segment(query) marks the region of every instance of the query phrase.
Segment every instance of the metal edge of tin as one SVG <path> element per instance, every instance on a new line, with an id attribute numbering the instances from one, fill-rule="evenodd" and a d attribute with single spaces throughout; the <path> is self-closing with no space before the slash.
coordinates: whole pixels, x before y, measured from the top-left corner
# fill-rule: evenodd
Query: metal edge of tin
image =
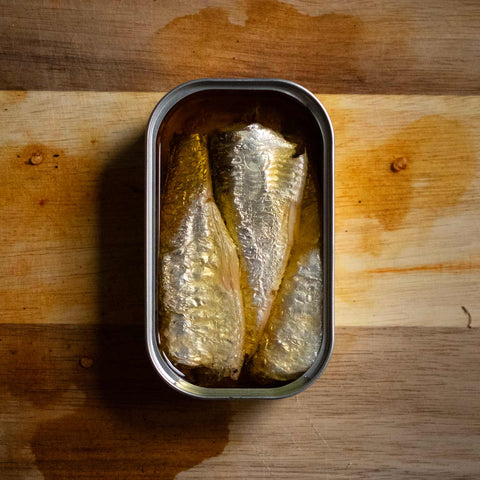
<path id="1" fill-rule="evenodd" d="M 145 207 L 145 310 L 146 344 L 151 362 L 164 381 L 176 390 L 189 396 L 201 399 L 278 399 L 295 395 L 305 390 L 322 374 L 332 356 L 334 343 L 334 133 L 331 121 L 326 110 L 319 100 L 308 90 L 293 82 L 280 79 L 198 79 L 180 85 L 169 92 L 158 102 L 149 119 L 146 132 Z M 322 187 L 323 199 L 322 208 L 323 258 L 324 270 L 323 337 L 322 347 L 313 365 L 296 380 L 280 387 L 264 388 L 207 388 L 192 384 L 181 377 L 170 367 L 162 356 L 157 340 L 156 317 L 156 249 L 157 243 L 156 220 L 157 211 L 156 196 L 156 188 L 158 159 L 157 138 L 159 128 L 163 120 L 173 106 L 179 101 L 191 95 L 206 90 L 266 90 L 281 93 L 294 98 L 310 110 L 316 121 L 323 138 Z"/>

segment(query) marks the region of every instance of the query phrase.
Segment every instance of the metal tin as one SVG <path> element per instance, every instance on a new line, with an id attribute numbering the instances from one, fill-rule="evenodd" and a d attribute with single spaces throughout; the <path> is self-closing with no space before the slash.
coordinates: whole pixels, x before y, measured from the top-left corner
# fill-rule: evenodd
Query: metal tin
<path id="1" fill-rule="evenodd" d="M 334 341 L 334 189 L 334 136 L 332 124 L 326 110 L 314 95 L 304 88 L 292 82 L 278 79 L 199 79 L 180 85 L 165 95 L 155 107 L 149 120 L 146 133 L 146 285 L 146 342 L 149 355 L 154 366 L 165 382 L 178 391 L 193 397 L 204 399 L 277 399 L 294 395 L 308 388 L 325 368 L 332 354 Z M 203 92 L 230 92 L 234 95 L 251 92 L 279 94 L 306 107 L 314 118 L 319 137 L 322 141 L 322 158 L 309 158 L 309 162 L 313 161 L 321 179 L 322 193 L 322 217 L 324 294 L 323 315 L 323 339 L 322 346 L 313 365 L 297 379 L 281 386 L 268 388 L 256 387 L 208 388 L 193 384 L 180 376 L 160 351 L 157 327 L 157 274 L 159 194 L 160 155 L 157 140 L 160 127 L 171 109 L 191 95 Z"/>

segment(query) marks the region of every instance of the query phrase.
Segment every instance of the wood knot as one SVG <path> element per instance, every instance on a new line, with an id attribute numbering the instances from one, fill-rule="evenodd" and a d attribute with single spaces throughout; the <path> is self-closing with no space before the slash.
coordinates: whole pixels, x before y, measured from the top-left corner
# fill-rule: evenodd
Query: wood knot
<path id="1" fill-rule="evenodd" d="M 43 162 L 43 157 L 41 152 L 36 152 L 34 153 L 33 153 L 29 160 L 29 163 L 33 165 L 38 165 Z"/>
<path id="2" fill-rule="evenodd" d="M 405 157 L 398 157 L 392 162 L 391 166 L 391 170 L 394 172 L 398 172 L 402 170 L 406 169 L 407 165 L 407 160 L 409 160 Z"/>
<path id="3" fill-rule="evenodd" d="M 94 362 L 92 358 L 86 357 L 82 357 L 80 360 L 80 366 L 84 368 L 88 368 L 92 367 Z"/>

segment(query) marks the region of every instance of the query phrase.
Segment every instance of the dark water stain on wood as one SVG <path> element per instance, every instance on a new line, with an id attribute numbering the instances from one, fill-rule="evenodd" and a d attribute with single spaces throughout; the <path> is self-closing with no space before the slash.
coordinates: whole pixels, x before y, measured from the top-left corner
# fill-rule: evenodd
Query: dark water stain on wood
<path id="1" fill-rule="evenodd" d="M 37 423 L 30 447 L 35 456 L 35 464 L 46 480 L 70 478 L 152 478 L 173 479 L 180 471 L 191 468 L 206 459 L 221 454 L 228 440 L 228 425 L 231 415 L 230 403 L 224 402 L 207 403 L 182 396 L 163 383 L 153 370 L 145 354 L 143 326 L 1 325 L 0 330 L 0 376 L 21 407 L 23 402 L 39 414 L 37 422 L 32 417 L 27 421 Z M 85 357 L 93 361 L 89 368 L 84 368 L 80 363 Z"/>
<path id="2" fill-rule="evenodd" d="M 226 0 L 192 0 L 188 2 L 172 2 L 145 0 L 118 3 L 111 0 L 104 0 L 93 8 L 88 2 L 77 6 L 73 14 L 68 5 L 56 8 L 19 0 L 5 6 L 4 17 L 14 19 L 0 41 L 2 47 L 0 87 L 4 89 L 128 91 L 165 91 L 186 80 L 211 76 L 237 76 L 248 77 L 271 76 L 292 78 L 315 92 L 342 93 L 478 94 L 480 90 L 478 32 L 479 7 L 473 1 L 441 2 L 363 2 L 354 4 L 340 0 L 329 2 L 296 2 L 299 10 L 285 2 L 270 0 L 244 0 L 233 2 Z M 23 15 L 27 3 L 30 15 Z M 245 25 L 237 24 L 245 19 Z"/>
<path id="3" fill-rule="evenodd" d="M 9 382 L 17 394 L 34 401 L 36 405 L 65 414 L 39 423 L 31 444 L 37 466 L 46 480 L 69 478 L 153 478 L 172 479 L 181 471 L 190 468 L 208 458 L 221 454 L 228 440 L 228 424 L 230 417 L 230 406 L 227 402 L 204 403 L 181 396 L 168 387 L 154 372 L 145 354 L 143 340 L 143 328 L 139 326 L 107 327 L 40 326 L 28 328 L 28 334 L 35 338 L 33 353 L 30 357 L 26 342 L 17 346 L 25 351 L 17 361 L 23 361 L 21 381 Z M 85 398 L 72 401 L 64 394 L 73 384 Z M 88 370 L 80 365 L 80 358 L 90 358 L 94 362 Z M 14 371 L 20 367 L 18 363 L 9 367 Z M 21 337 L 21 327 L 17 326 L 18 333 Z M 31 368 L 31 375 L 24 372 Z"/>
<path id="4" fill-rule="evenodd" d="M 162 71 L 182 76 L 189 74 L 196 77 L 280 77 L 292 80 L 301 79 L 302 83 L 319 91 L 326 87 L 332 91 L 332 74 L 336 75 L 334 92 L 352 83 L 362 83 L 362 73 L 358 63 L 358 46 L 365 34 L 363 22 L 359 17 L 331 13 L 319 16 L 311 16 L 301 13 L 293 6 L 273 0 L 247 0 L 246 5 L 247 19 L 244 26 L 230 23 L 227 12 L 223 9 L 211 7 L 202 9 L 199 13 L 178 18 L 158 30 L 154 49 L 162 54 L 156 57 L 162 64 Z"/>
<path id="5" fill-rule="evenodd" d="M 384 143 L 370 150 L 357 152 L 353 157 L 345 160 L 346 168 L 340 169 L 336 179 L 338 187 L 342 193 L 342 218 L 375 218 L 384 231 L 392 231 L 401 228 L 409 212 L 413 210 L 428 211 L 432 214 L 422 216 L 422 222 L 425 227 L 438 216 L 447 214 L 447 208 L 457 203 L 473 180 L 476 170 L 476 161 L 471 140 L 465 127 L 458 121 L 438 115 L 425 116 L 403 128 Z M 390 164 L 398 158 L 405 158 L 409 167 L 393 173 Z"/>
<path id="6" fill-rule="evenodd" d="M 330 446 L 327 470 L 333 478 L 371 478 L 372 471 L 384 471 L 387 460 L 397 456 L 398 468 L 391 470 L 393 477 L 403 478 L 412 472 L 438 478 L 438 457 L 445 458 L 441 467 L 446 479 L 458 477 L 459 466 L 467 465 L 461 475 L 473 479 L 479 447 L 478 428 L 479 418 L 478 401 L 480 373 L 474 366 L 480 361 L 478 345 L 480 335 L 477 329 L 443 328 L 340 328 L 335 353 L 325 373 L 308 391 L 295 398 L 270 403 L 263 402 L 261 411 L 253 408 L 249 402 L 232 406 L 240 412 L 235 426 L 237 434 L 244 437 L 237 451 L 230 451 L 219 470 L 208 470 L 206 464 L 194 477 L 216 478 L 230 465 L 238 465 L 251 455 L 251 477 L 269 476 L 265 464 L 280 471 L 292 469 L 292 478 L 314 477 L 319 470 L 325 471 L 324 453 Z M 33 337 L 50 344 L 55 355 L 63 355 L 55 363 L 57 377 L 75 381 L 86 395 L 83 411 L 84 423 L 72 416 L 78 406 L 62 397 L 62 403 L 52 401 L 51 408 L 61 408 L 65 414 L 63 422 L 47 423 L 48 428 L 35 434 L 35 454 L 41 458 L 40 465 L 49 472 L 43 478 L 86 479 L 172 478 L 178 467 L 173 465 L 177 443 L 166 435 L 141 437 L 124 426 L 113 431 L 118 433 L 118 444 L 112 449 L 112 439 L 105 440 L 107 425 L 119 426 L 111 411 L 102 411 L 94 389 L 95 365 L 90 369 L 82 369 L 78 364 L 78 355 L 95 355 L 96 335 L 93 327 L 57 326 L 0 325 L 0 345 L 11 336 Z M 22 455 L 2 456 L 1 478 L 39 478 L 40 474 L 28 476 L 21 473 L 28 467 Z M 144 406 L 144 418 L 135 408 L 130 417 L 131 425 L 144 425 L 152 421 L 153 409 L 166 406 L 159 396 Z M 191 438 L 190 448 L 194 448 L 193 431 L 175 430 L 172 425 L 177 416 L 170 404 L 167 411 L 172 417 L 163 424 L 173 437 Z M 9 424 L 16 422 L 21 429 L 36 424 L 35 410 L 5 417 Z M 207 431 L 203 437 L 215 443 L 215 416 L 210 412 L 211 425 L 203 419 L 194 425 Z M 24 370 L 17 366 L 16 375 L 7 377 L 0 357 L 0 379 L 13 383 L 20 380 Z M 345 470 L 345 444 L 349 445 L 349 455 L 354 454 L 357 466 L 353 475 L 350 469 Z M 12 447 L 25 451 L 23 437 L 12 436 Z M 399 457 L 398 431 L 409 449 Z M 162 464 L 161 451 L 167 444 L 171 447 L 170 458 Z M 198 460 L 201 452 L 191 452 L 182 445 L 179 450 Z M 419 467 L 416 457 L 420 449 L 428 469 Z M 365 450 L 365 425 L 370 425 L 370 442 Z M 127 418 L 129 406 L 118 401 L 118 406 Z M 203 409 L 215 408 L 216 403 L 199 402 Z M 377 429 L 380 420 L 388 425 L 386 431 Z M 65 343 L 70 342 L 72 354 L 68 356 Z M 188 403 L 178 405 L 181 416 Z M 147 384 L 146 389 L 152 394 L 157 389 Z M 301 464 L 291 466 L 297 454 Z M 120 337 L 130 333 L 124 325 Z M 206 452 L 200 441 L 196 450 Z M 318 430 L 326 436 L 326 442 L 322 442 Z M 461 463 L 455 464 L 460 451 L 462 456 Z M 52 335 L 58 335 L 58 340 L 47 340 Z M 365 451 L 372 458 L 365 462 Z M 134 452 L 133 442 L 139 442 Z M 260 458 L 262 450 L 266 463 Z M 155 462 L 148 463 L 153 454 Z M 1 400 L 5 391 L 0 388 Z M 464 315 L 459 305 L 458 314 Z M 125 443 L 125 456 L 121 455 Z"/>
<path id="7" fill-rule="evenodd" d="M 2 197 L 6 208 L 14 208 L 17 213 L 11 218 L 26 225 L 15 226 L 15 238 L 25 238 L 28 244 L 34 223 L 17 214 L 23 204 L 25 212 L 34 212 L 28 206 L 31 198 L 42 192 L 35 205 L 48 197 L 47 206 L 56 211 L 37 226 L 40 238 L 49 241 L 48 229 L 56 226 L 57 220 L 67 230 L 65 236 L 55 231 L 51 239 L 75 253 L 76 229 L 85 229 L 84 236 L 79 239 L 78 249 L 89 244 L 85 236 L 99 235 L 97 274 L 92 278 L 97 286 L 98 317 L 87 319 L 95 325 L 0 326 L 1 338 L 0 370 L 6 377 L 10 395 L 41 413 L 30 445 L 36 460 L 36 465 L 46 480 L 69 478 L 173 478 L 180 472 L 222 453 L 228 441 L 231 408 L 228 402 L 207 403 L 186 398 L 175 392 L 162 381 L 149 362 L 144 344 L 143 233 L 143 170 L 144 158 L 143 137 L 138 139 L 101 165 L 106 165 L 95 188 L 100 192 L 85 198 L 85 191 L 76 184 L 74 188 L 69 181 L 78 181 L 79 163 L 93 175 L 91 162 L 96 158 L 80 159 L 56 148 L 36 144 L 20 148 L 16 146 L 4 147 L 16 176 L 7 180 L 6 194 Z M 44 316 L 50 305 L 76 300 L 61 290 L 76 288 L 70 279 L 67 285 L 60 281 L 54 282 L 55 289 L 46 284 L 23 289 L 21 296 L 15 290 L 9 295 L 11 306 L 2 304 L 2 308 L 19 308 L 27 321 L 38 320 L 38 314 Z M 77 199 L 77 192 L 99 218 L 100 232 L 89 230 L 72 212 L 70 203 L 64 199 Z M 25 163 L 32 151 L 41 151 L 45 159 L 38 167 Z M 61 173 L 51 169 L 55 153 L 68 167 L 62 177 L 56 178 Z M 23 184 L 27 191 L 17 208 L 15 194 Z M 79 273 L 88 266 L 74 263 Z M 39 181 L 39 175 L 48 175 L 49 180 Z M 24 259 L 19 258 L 15 272 Z"/>
<path id="8" fill-rule="evenodd" d="M 358 222 L 349 226 L 349 235 L 356 235 L 355 254 L 395 257 L 395 248 L 402 248 L 409 244 L 409 236 L 402 231 L 408 228 L 426 230 L 441 217 L 451 215 L 451 209 L 460 201 L 475 177 L 477 170 L 477 164 L 471 139 L 465 126 L 456 120 L 439 115 L 430 115 L 408 124 L 379 146 L 366 150 L 361 150 L 343 160 L 342 167 L 337 169 L 336 179 L 337 193 L 337 228 L 341 233 L 352 219 L 371 219 L 375 222 Z M 366 293 L 371 287 L 375 275 L 385 272 L 381 269 L 359 270 L 351 271 L 339 260 L 336 266 L 338 285 L 336 292 L 337 298 L 352 304 L 358 301 L 368 301 Z M 439 265 L 435 266 L 415 267 L 415 271 L 448 271 L 462 267 Z M 404 159 L 407 168 L 392 172 L 391 163 L 400 158 Z M 386 242 L 383 235 L 388 233 L 390 239 L 397 238 L 397 242 Z M 407 273 L 410 269 L 393 270 L 398 273 Z"/>
<path id="9" fill-rule="evenodd" d="M 66 478 L 74 474 L 75 478 L 153 478 L 172 479 L 180 472 L 222 453 L 228 441 L 231 408 L 228 402 L 207 403 L 181 396 L 163 382 L 150 364 L 144 344 L 143 233 L 143 137 L 110 160 L 102 176 L 98 207 L 101 226 L 99 260 L 100 279 L 99 288 L 100 302 L 99 325 L 90 327 L 49 327 L 51 332 L 58 332 L 52 356 L 53 364 L 47 371 L 53 376 L 48 391 L 62 389 L 71 381 L 86 397 L 79 407 L 70 410 L 64 404 L 65 416 L 40 423 L 31 445 L 36 458 L 36 463 L 46 480 Z M 91 368 L 82 368 L 82 358 L 92 359 Z M 62 398 L 50 395 L 48 409 Z M 38 361 L 39 369 L 46 361 Z"/>

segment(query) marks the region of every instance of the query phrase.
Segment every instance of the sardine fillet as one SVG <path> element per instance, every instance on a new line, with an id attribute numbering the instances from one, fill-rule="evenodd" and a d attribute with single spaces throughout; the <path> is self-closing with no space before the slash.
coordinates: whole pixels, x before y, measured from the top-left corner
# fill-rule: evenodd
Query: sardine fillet
<path id="1" fill-rule="evenodd" d="M 258 124 L 252 124 L 246 127 L 221 131 L 214 136 L 210 144 L 215 198 L 230 233 L 238 249 L 240 261 L 241 281 L 246 325 L 245 348 L 247 357 L 251 357 L 255 351 L 270 313 L 271 305 L 282 279 L 292 244 L 307 171 L 307 160 L 305 155 L 294 157 L 296 145 L 287 141 L 279 134 Z"/>
<path id="2" fill-rule="evenodd" d="M 322 311 L 323 293 L 322 282 L 321 239 L 319 203 L 311 176 L 308 176 L 301 212 L 298 238 L 293 246 L 290 259 L 280 289 L 274 302 L 269 320 L 257 352 L 251 361 L 251 372 L 260 378 L 285 381 L 297 378 L 311 366 L 317 356 L 322 340 Z"/>
<path id="3" fill-rule="evenodd" d="M 181 139 L 174 152 L 161 198 L 161 219 L 159 276 L 160 296 L 161 344 L 169 359 L 182 370 L 196 368 L 217 379 L 228 377 L 237 380 L 243 361 L 244 324 L 240 280 L 239 264 L 236 249 L 213 198 L 206 139 L 198 135 L 192 135 Z"/>

